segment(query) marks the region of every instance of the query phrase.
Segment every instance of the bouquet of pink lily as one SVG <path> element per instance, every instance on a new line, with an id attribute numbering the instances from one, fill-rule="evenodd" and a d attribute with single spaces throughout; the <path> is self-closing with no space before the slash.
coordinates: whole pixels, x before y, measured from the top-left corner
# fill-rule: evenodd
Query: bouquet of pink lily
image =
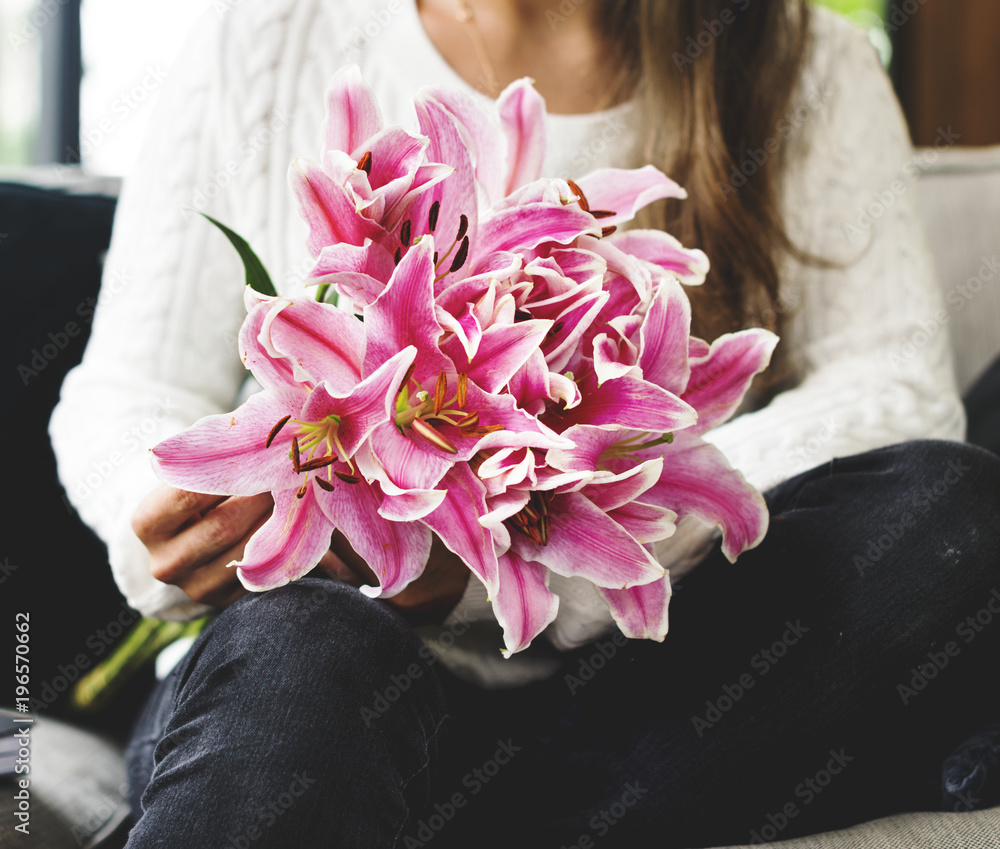
<path id="1" fill-rule="evenodd" d="M 293 163 L 289 180 L 309 229 L 308 246 L 315 259 L 312 294 L 279 298 L 246 243 L 227 230 L 248 266 L 247 312 L 240 336 L 242 359 L 264 389 L 230 414 L 207 417 L 153 449 L 157 471 L 172 486 L 219 495 L 273 494 L 274 513 L 251 539 L 238 566 L 243 586 L 260 592 L 297 579 L 315 567 L 338 529 L 377 575 L 378 585 L 361 589 L 372 597 L 391 597 L 423 573 L 435 533 L 485 586 L 504 634 L 505 656 L 523 649 L 557 616 L 558 598 L 548 588 L 550 572 L 591 581 L 626 637 L 662 640 L 667 630 L 670 577 L 650 552 L 688 514 L 723 531 L 723 550 L 730 559 L 761 541 L 768 523 L 765 501 L 702 435 L 733 415 L 755 375 L 767 366 L 777 338 L 759 328 L 726 335 L 709 344 L 690 335 L 690 306 L 682 286 L 703 281 L 708 260 L 661 231 L 615 231 L 655 199 L 685 197 L 683 190 L 655 168 L 598 170 L 576 182 L 540 177 L 546 148 L 544 103 L 528 80 L 513 84 L 499 98 L 496 120 L 465 95 L 443 90 L 425 91 L 415 102 L 421 136 L 383 124 L 378 105 L 356 67 L 339 72 L 330 89 L 322 161 Z M 350 310 L 327 303 L 337 292 Z"/>

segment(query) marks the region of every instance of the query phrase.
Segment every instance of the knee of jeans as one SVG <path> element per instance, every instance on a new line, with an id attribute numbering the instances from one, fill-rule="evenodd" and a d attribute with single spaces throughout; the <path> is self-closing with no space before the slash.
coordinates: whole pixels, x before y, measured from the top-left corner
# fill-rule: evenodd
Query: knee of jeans
<path id="1" fill-rule="evenodd" d="M 404 619 L 382 602 L 370 599 L 351 587 L 329 580 L 307 578 L 273 590 L 244 596 L 216 619 L 203 651 L 212 655 L 208 663 L 196 664 L 222 674 L 227 668 L 258 687 L 277 686 L 281 677 L 289 682 L 349 680 L 354 687 L 373 687 L 386 678 L 409 671 L 409 678 L 432 677 L 425 673 L 431 656 Z"/>

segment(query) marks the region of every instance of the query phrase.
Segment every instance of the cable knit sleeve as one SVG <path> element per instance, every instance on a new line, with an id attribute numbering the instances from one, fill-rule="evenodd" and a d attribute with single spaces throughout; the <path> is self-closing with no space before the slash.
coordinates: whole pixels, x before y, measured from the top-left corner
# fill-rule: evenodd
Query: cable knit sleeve
<path id="1" fill-rule="evenodd" d="M 225 21 L 214 12 L 203 17 L 163 86 L 141 154 L 121 196 L 91 336 L 83 362 L 68 375 L 49 426 L 62 482 L 77 512 L 107 544 L 114 575 L 129 604 L 148 615 L 185 619 L 206 609 L 191 602 L 179 588 L 157 582 L 150 573 L 147 552 L 131 530 L 130 517 L 141 498 L 157 486 L 147 448 L 201 417 L 231 408 L 245 373 L 237 353 L 236 338 L 243 314 L 240 264 L 232 251 L 220 249 L 218 232 L 192 211 L 206 195 L 218 196 L 212 214 L 229 219 L 226 197 L 218 175 L 226 173 L 228 151 L 234 144 L 226 110 L 230 99 L 223 96 L 226 76 L 221 60 Z"/>
<path id="2" fill-rule="evenodd" d="M 918 438 L 963 439 L 965 421 L 952 370 L 950 346 L 941 296 L 916 213 L 915 183 L 919 168 L 898 103 L 872 48 L 862 33 L 829 14 L 818 12 L 814 56 L 799 93 L 797 110 L 779 128 L 789 134 L 784 199 L 791 240 L 801 248 L 838 264 L 831 270 L 790 262 L 784 270 L 779 309 L 789 310 L 790 320 L 784 339 L 803 377 L 798 386 L 777 396 L 765 409 L 738 417 L 707 436 L 761 490 L 834 458 Z"/>

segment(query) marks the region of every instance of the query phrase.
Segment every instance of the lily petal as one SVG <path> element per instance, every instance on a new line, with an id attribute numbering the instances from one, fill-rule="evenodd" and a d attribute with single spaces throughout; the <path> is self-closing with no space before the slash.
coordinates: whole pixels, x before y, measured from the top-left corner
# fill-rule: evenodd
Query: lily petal
<path id="1" fill-rule="evenodd" d="M 699 419 L 694 408 L 687 402 L 651 383 L 628 375 L 598 385 L 596 375 L 590 373 L 579 383 L 583 399 L 579 405 L 559 415 L 563 425 L 584 424 L 617 428 L 629 428 L 660 433 L 678 430 L 692 426 Z"/>
<path id="2" fill-rule="evenodd" d="M 547 146 L 544 99 L 539 95 L 532 81 L 521 79 L 507 87 L 497 100 L 497 107 L 507 144 L 507 156 L 509 172 L 505 194 L 509 194 L 518 188 L 541 178 Z"/>
<path id="3" fill-rule="evenodd" d="M 315 383 L 324 381 L 333 392 L 350 392 L 361 379 L 361 368 L 366 344 L 363 324 L 350 314 L 329 304 L 319 303 L 309 297 L 300 297 L 271 312 L 263 330 L 268 335 L 272 347 L 291 361 L 296 381 Z"/>
<path id="4" fill-rule="evenodd" d="M 498 589 L 499 567 L 492 534 L 479 522 L 479 518 L 488 513 L 485 487 L 466 464 L 460 464 L 453 467 L 445 477 L 443 481 L 447 494 L 440 507 L 422 520 L 430 528 L 437 534 L 448 549 L 460 557 L 486 587 L 490 598 L 495 597 Z"/>
<path id="5" fill-rule="evenodd" d="M 687 387 L 690 376 L 690 367 L 688 355 L 691 316 L 690 303 L 677 280 L 667 279 L 658 285 L 640 331 L 640 349 L 639 362 L 644 379 L 676 395 L 681 395 Z"/>
<path id="6" fill-rule="evenodd" d="M 675 237 L 662 231 L 652 230 L 628 230 L 614 234 L 608 241 L 628 254 L 653 264 L 677 277 L 686 285 L 698 285 L 703 282 L 709 270 L 709 260 L 701 250 L 685 248 Z"/>
<path id="7" fill-rule="evenodd" d="M 722 551 L 729 560 L 734 562 L 740 553 L 756 546 L 762 541 L 767 531 L 769 515 L 764 498 L 745 479 L 741 473 L 733 469 L 719 449 L 686 432 L 678 435 L 673 444 L 659 449 L 665 460 L 664 473 L 656 484 L 643 494 L 643 502 L 671 509 L 681 517 L 692 515 L 708 525 L 719 527 L 723 533 Z"/>
<path id="8" fill-rule="evenodd" d="M 606 601 L 616 623 L 625 637 L 632 639 L 651 639 L 659 642 L 663 641 L 668 631 L 668 607 L 671 596 L 671 589 L 669 575 L 651 583 L 623 590 L 599 589 L 598 591 Z"/>
<path id="9" fill-rule="evenodd" d="M 337 486 L 332 492 L 319 492 L 316 497 L 323 512 L 348 540 L 356 553 L 362 557 L 378 578 L 380 587 L 362 587 L 361 592 L 370 597 L 392 597 L 423 573 L 430 551 L 432 536 L 428 529 L 414 522 L 391 522 L 381 516 L 382 495 L 377 486 L 362 482 L 358 484 Z"/>
<path id="10" fill-rule="evenodd" d="M 275 505 L 271 518 L 249 539 L 242 560 L 235 563 L 239 568 L 238 574 L 243 586 L 252 591 L 263 591 L 276 588 L 298 579 L 312 570 L 329 548 L 334 526 L 316 503 L 314 488 L 310 486 L 300 500 L 293 489 L 274 493 Z"/>
<path id="11" fill-rule="evenodd" d="M 719 337 L 713 342 L 707 357 L 692 362 L 692 372 L 683 399 L 698 411 L 698 422 L 691 432 L 700 434 L 723 423 L 734 414 L 750 386 L 753 377 L 765 369 L 778 342 L 777 335 L 763 329 L 751 329 Z"/>
<path id="12" fill-rule="evenodd" d="M 209 494 L 245 496 L 300 487 L 301 480 L 292 467 L 289 452 L 294 426 L 285 427 L 267 447 L 269 435 L 277 422 L 289 416 L 298 416 L 308 394 L 304 389 L 287 388 L 267 389 L 250 397 L 243 405 L 231 413 L 203 418 L 184 431 L 161 442 L 151 450 L 158 475 L 167 483 L 178 488 Z"/>
<path id="13" fill-rule="evenodd" d="M 339 71 L 330 83 L 327 99 L 326 116 L 323 127 L 325 150 L 338 150 L 352 155 L 364 153 L 360 149 L 368 139 L 382 130 L 383 121 L 377 100 L 371 90 L 364 82 L 358 65 L 350 65 Z"/>
<path id="14" fill-rule="evenodd" d="M 543 563 L 553 572 L 568 577 L 582 577 L 601 587 L 621 589 L 630 586 L 645 584 L 663 577 L 663 569 L 642 546 L 602 510 L 579 492 L 559 494 L 549 512 L 550 522 L 547 546 L 540 546 L 519 533 L 511 534 L 512 550 L 524 559 Z"/>
<path id="15" fill-rule="evenodd" d="M 603 227 L 615 226 L 631 220 L 640 209 L 655 201 L 667 198 L 684 199 L 688 193 L 654 166 L 648 165 L 639 169 L 616 169 L 612 168 L 598 169 L 581 178 L 578 183 L 587 197 L 591 209 L 613 211 L 614 215 L 600 220 Z"/>
<path id="16" fill-rule="evenodd" d="M 497 620 L 503 629 L 506 648 L 502 653 L 507 657 L 528 647 L 533 639 L 554 620 L 558 612 L 559 600 L 548 588 L 548 570 L 541 564 L 523 560 L 513 550 L 499 557 L 499 586 L 493 601 L 493 609 Z"/>

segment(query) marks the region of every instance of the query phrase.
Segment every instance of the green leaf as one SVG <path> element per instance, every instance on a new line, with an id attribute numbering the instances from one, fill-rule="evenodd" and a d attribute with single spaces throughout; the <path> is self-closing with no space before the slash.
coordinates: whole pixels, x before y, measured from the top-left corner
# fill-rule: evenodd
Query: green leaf
<path id="1" fill-rule="evenodd" d="M 252 249 L 247 241 L 222 223 L 208 215 L 200 212 L 201 215 L 223 232 L 237 251 L 244 265 L 247 285 L 255 291 L 266 296 L 276 297 L 278 294 L 262 262 Z"/>

